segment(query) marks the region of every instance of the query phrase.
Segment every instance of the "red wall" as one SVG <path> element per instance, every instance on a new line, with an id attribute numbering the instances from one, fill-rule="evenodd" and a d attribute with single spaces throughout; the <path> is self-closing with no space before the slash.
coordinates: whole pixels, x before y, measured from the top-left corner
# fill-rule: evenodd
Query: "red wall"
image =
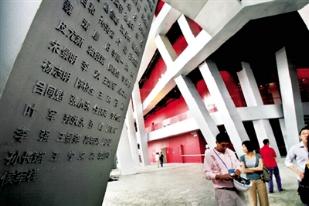
<path id="1" fill-rule="evenodd" d="M 177 115 L 188 111 L 188 108 L 183 98 L 184 97 L 181 97 L 177 99 L 172 99 L 172 100 L 168 102 L 166 106 L 148 115 L 147 116 L 145 119 L 145 128 L 151 127 L 153 121 L 156 125 L 157 124 L 168 118 L 170 118 Z"/>
<path id="2" fill-rule="evenodd" d="M 297 68 L 297 76 L 299 83 L 301 95 L 301 98 L 303 102 L 309 102 L 309 68 Z"/>
<path id="3" fill-rule="evenodd" d="M 209 92 L 209 91 L 205 82 L 202 78 L 201 80 L 199 80 L 196 84 L 196 88 L 198 92 L 202 99 L 203 98 L 207 96 L 210 95 Z"/>
<path id="4" fill-rule="evenodd" d="M 149 68 L 147 69 L 151 69 L 150 78 L 148 78 L 140 89 L 141 99 L 142 101 L 146 98 L 157 83 L 160 77 L 164 74 L 166 70 L 166 66 L 161 56 L 155 60 L 156 62 L 153 67 L 154 68 Z M 180 55 L 184 50 L 187 46 L 187 43 L 184 38 L 181 34 L 173 44 L 173 47 L 177 55 Z"/>
<path id="5" fill-rule="evenodd" d="M 153 68 L 151 68 L 150 78 L 147 79 L 143 85 L 142 89 L 141 87 L 140 89 L 141 101 L 144 102 L 142 101 L 146 98 L 157 83 L 160 78 L 161 78 L 162 74 L 164 74 L 166 70 L 166 66 L 161 56 L 160 56 L 155 60 L 156 62 Z"/>
<path id="6" fill-rule="evenodd" d="M 221 76 L 224 82 L 231 97 L 236 107 L 245 107 L 246 105 L 244 97 L 240 88 L 239 86 L 238 88 L 238 83 L 228 71 L 220 71 Z"/>
<path id="7" fill-rule="evenodd" d="M 155 16 L 157 16 L 161 10 L 164 4 L 164 2 L 160 0 L 159 0 L 156 7 L 155 12 Z"/>
<path id="8" fill-rule="evenodd" d="M 187 43 L 183 35 L 181 34 L 173 44 L 172 44 L 175 51 L 178 57 L 181 53 L 182 53 L 187 46 Z"/>
<path id="9" fill-rule="evenodd" d="M 191 19 L 187 17 L 186 18 L 187 20 L 194 36 L 197 36 L 202 29 L 196 22 Z"/>
<path id="10" fill-rule="evenodd" d="M 155 153 L 161 151 L 161 148 L 166 148 L 166 158 L 168 163 L 199 163 L 203 162 L 204 156 L 181 156 L 184 155 L 189 155 L 204 154 L 204 150 L 205 146 L 204 142 L 198 132 L 191 132 L 187 133 L 160 140 L 148 142 L 148 153 L 150 162 L 155 162 Z"/>

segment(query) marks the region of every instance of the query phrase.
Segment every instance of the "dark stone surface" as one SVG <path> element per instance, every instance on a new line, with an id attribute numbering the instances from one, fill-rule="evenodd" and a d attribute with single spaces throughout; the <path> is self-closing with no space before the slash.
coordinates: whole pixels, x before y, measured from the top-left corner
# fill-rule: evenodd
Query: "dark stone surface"
<path id="1" fill-rule="evenodd" d="M 20 205 L 43 206 L 82 206 L 101 205 L 112 166 L 130 96 L 145 45 L 146 40 L 150 27 L 156 0 L 139 1 L 135 0 L 43 0 L 16 60 L 0 102 L 0 165 L 0 205 L 11 206 Z"/>

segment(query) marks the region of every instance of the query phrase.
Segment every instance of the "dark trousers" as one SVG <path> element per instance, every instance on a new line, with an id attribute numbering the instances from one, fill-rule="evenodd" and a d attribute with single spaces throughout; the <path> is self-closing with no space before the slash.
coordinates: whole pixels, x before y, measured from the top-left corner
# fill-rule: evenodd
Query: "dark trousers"
<path id="1" fill-rule="evenodd" d="M 308 201 L 309 203 L 308 193 L 309 195 L 309 186 L 305 186 L 303 185 L 299 182 L 298 181 L 299 186 L 298 189 L 298 193 L 302 202 L 304 205 L 305 206 L 309 206 Z"/>
<path id="2" fill-rule="evenodd" d="M 160 164 L 162 168 L 163 166 L 163 160 L 161 161 L 160 159 Z"/>
<path id="3" fill-rule="evenodd" d="M 277 166 L 273 168 L 267 168 L 270 172 L 270 181 L 268 183 L 269 192 L 273 192 L 273 173 L 276 179 L 278 190 L 278 191 L 282 191 L 282 187 L 280 175 L 278 167 Z"/>

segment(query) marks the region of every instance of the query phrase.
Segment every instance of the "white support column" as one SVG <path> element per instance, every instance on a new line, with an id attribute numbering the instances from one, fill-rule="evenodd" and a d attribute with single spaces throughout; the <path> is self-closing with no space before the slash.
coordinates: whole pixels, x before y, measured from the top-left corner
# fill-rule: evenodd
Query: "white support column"
<path id="1" fill-rule="evenodd" d="M 231 97 L 226 87 L 218 69 L 215 63 L 207 59 L 206 62 L 202 63 L 199 68 L 209 90 L 211 96 L 213 97 L 217 107 L 218 111 L 222 117 L 226 130 L 230 137 L 234 147 L 238 155 L 244 154 L 241 149 L 242 147 L 242 141 L 250 139 L 249 138 L 239 115 Z"/>
<path id="2" fill-rule="evenodd" d="M 127 129 L 125 125 L 124 126 L 121 135 L 118 145 L 117 151 L 116 156 L 117 154 L 118 167 L 120 171 L 121 174 L 124 175 L 136 174 L 137 172 L 137 166 L 132 158 L 132 156 L 128 154 L 132 153 L 131 152 L 129 145 Z"/>
<path id="3" fill-rule="evenodd" d="M 167 67 L 170 67 L 173 63 L 177 56 L 175 51 L 169 40 L 166 36 L 158 34 L 155 38 L 155 42 L 158 49 Z"/>
<path id="4" fill-rule="evenodd" d="M 138 136 L 140 144 L 141 154 L 142 161 L 143 165 L 149 165 L 148 154 L 148 138 L 147 134 L 145 130 L 144 123 L 143 110 L 142 105 L 139 88 L 138 89 L 138 84 L 135 84 L 132 94 L 132 100 L 134 107 L 134 111 L 136 115 L 136 123 Z"/>
<path id="5" fill-rule="evenodd" d="M 299 10 L 298 11 L 301 17 L 306 25 L 308 30 L 309 30 L 309 4 L 306 5 L 306 6 Z"/>
<path id="6" fill-rule="evenodd" d="M 216 146 L 216 140 L 215 138 L 219 131 L 214 121 L 210 116 L 208 111 L 205 106 L 205 105 L 197 91 L 195 87 L 189 79 L 181 75 L 175 79 L 175 81 L 181 93 L 184 98 L 192 116 L 193 116 L 199 126 L 200 129 L 205 139 L 209 146 L 214 147 Z"/>
<path id="7" fill-rule="evenodd" d="M 185 16 L 186 15 L 181 15 L 181 16 L 177 21 L 180 28 L 188 44 L 189 44 L 194 41 L 195 37 L 193 34 L 189 24 Z"/>
<path id="8" fill-rule="evenodd" d="M 128 107 L 126 118 L 125 120 L 125 124 L 127 128 L 128 132 L 128 136 L 130 148 L 131 153 L 133 161 L 134 161 L 136 165 L 138 165 L 140 164 L 138 156 L 138 152 L 137 143 L 136 133 L 134 125 L 133 111 L 132 106 L 131 100 Z"/>
<path id="9" fill-rule="evenodd" d="M 279 89 L 276 84 L 272 86 L 274 87 L 270 90 L 270 92 L 271 93 L 274 103 L 275 104 L 279 104 L 281 105 L 282 103 L 280 94 Z M 287 135 L 286 134 L 286 130 L 285 125 L 284 118 L 280 118 L 279 121 L 280 126 L 282 134 L 284 140 L 286 140 Z M 288 149 L 286 141 L 284 141 L 286 149 L 287 147 Z"/>
<path id="10" fill-rule="evenodd" d="M 245 62 L 241 63 L 242 67 L 242 70 L 238 72 L 237 73 L 240 83 L 246 102 L 247 106 L 261 106 L 263 105 L 263 101 L 260 93 L 253 73 L 251 68 L 249 64 Z M 269 138 L 270 144 L 274 149 L 276 151 L 277 155 L 281 155 L 280 154 L 276 140 L 272 129 L 269 120 L 259 119 L 261 120 L 256 120 L 252 121 L 257 137 L 260 147 L 264 146 L 263 145 L 263 139 Z"/>
<path id="11" fill-rule="evenodd" d="M 289 63 L 285 48 L 283 48 L 276 52 L 276 58 L 278 74 L 282 101 L 283 111 L 285 123 L 286 131 L 286 137 L 285 142 L 288 149 L 293 145 L 299 143 L 298 133 L 300 129 L 304 126 L 304 118 L 302 105 L 299 86 L 295 68 L 289 64 Z"/>

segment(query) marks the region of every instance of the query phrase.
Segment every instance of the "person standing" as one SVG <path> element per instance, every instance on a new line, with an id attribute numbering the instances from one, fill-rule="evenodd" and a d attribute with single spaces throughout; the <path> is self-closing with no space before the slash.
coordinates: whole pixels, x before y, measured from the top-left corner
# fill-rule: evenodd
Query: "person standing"
<path id="1" fill-rule="evenodd" d="M 163 153 L 161 151 L 159 158 L 160 163 L 161 167 L 163 167 L 164 157 Z"/>
<path id="2" fill-rule="evenodd" d="M 308 163 L 309 159 L 308 147 L 309 131 L 309 127 L 307 126 L 301 129 L 299 133 L 300 139 L 301 141 L 297 144 L 291 147 L 287 155 L 285 160 L 285 164 L 297 177 L 298 182 L 301 183 L 304 178 L 306 164 Z M 300 191 L 300 187 L 299 186 L 298 191 Z M 302 200 L 302 195 L 301 198 Z M 307 205 L 309 204 L 304 204 Z"/>
<path id="3" fill-rule="evenodd" d="M 216 148 L 207 149 L 205 152 L 204 167 L 204 171 L 207 179 L 211 180 L 213 184 L 215 191 L 215 199 L 218 206 L 245 206 L 243 201 L 238 194 L 233 184 L 233 176 L 240 176 L 240 163 L 236 157 L 235 153 L 232 150 L 228 149 L 230 142 L 228 135 L 225 133 L 219 133 L 216 137 Z"/>
<path id="4" fill-rule="evenodd" d="M 261 179 L 261 173 L 263 170 L 263 163 L 261 158 L 259 154 L 255 153 L 254 148 L 252 144 L 249 140 L 247 140 L 242 143 L 242 148 L 245 155 L 244 155 L 240 157 L 242 172 L 246 174 L 247 179 L 251 180 L 252 184 L 251 188 L 248 190 L 248 194 L 250 206 L 257 206 L 257 197 L 258 195 L 259 205 L 262 206 L 269 206 L 269 203 L 267 191 L 265 182 Z"/>
<path id="5" fill-rule="evenodd" d="M 279 169 L 277 165 L 276 158 L 276 154 L 275 150 L 271 147 L 269 145 L 269 139 L 264 139 L 263 142 L 264 146 L 260 149 L 260 154 L 262 158 L 264 166 L 270 171 L 270 179 L 268 183 L 268 188 L 269 193 L 273 193 L 273 173 L 276 179 L 277 187 L 279 192 L 283 191 L 282 187 L 280 174 Z"/>

